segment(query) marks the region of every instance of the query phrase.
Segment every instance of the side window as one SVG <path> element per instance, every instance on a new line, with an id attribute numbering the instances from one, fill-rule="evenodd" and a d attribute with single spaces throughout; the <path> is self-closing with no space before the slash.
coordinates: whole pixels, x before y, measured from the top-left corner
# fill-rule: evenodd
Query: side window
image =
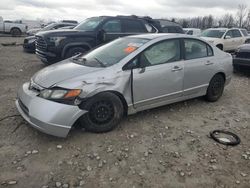
<path id="1" fill-rule="evenodd" d="M 141 21 L 137 20 L 128 19 L 124 19 L 123 21 L 124 27 L 124 32 L 129 33 L 143 33 L 147 32 L 145 27 L 143 23 Z"/>
<path id="2" fill-rule="evenodd" d="M 208 56 L 213 56 L 214 55 L 213 52 L 212 48 L 208 45 L 207 46 L 207 52 Z"/>
<path id="3" fill-rule="evenodd" d="M 145 26 L 148 32 L 151 33 L 155 33 L 156 31 L 156 29 L 151 25 L 147 23 L 145 23 Z"/>
<path id="4" fill-rule="evenodd" d="M 235 38 L 242 37 L 240 31 L 238 30 L 232 30 L 233 38 Z"/>
<path id="5" fill-rule="evenodd" d="M 243 29 L 240 31 L 242 32 L 244 36 L 248 36 L 247 30 Z"/>
<path id="6" fill-rule="evenodd" d="M 177 33 L 176 28 L 174 27 L 169 27 L 169 33 Z"/>
<path id="7" fill-rule="evenodd" d="M 233 38 L 233 35 L 232 30 L 231 30 L 227 31 L 227 32 L 225 36 L 231 36 L 229 37 Z"/>
<path id="8" fill-rule="evenodd" d="M 168 27 L 163 27 L 162 30 L 163 33 L 169 33 L 169 31 Z"/>
<path id="9" fill-rule="evenodd" d="M 169 40 L 158 43 L 145 50 L 141 55 L 140 58 L 140 62 L 141 66 L 145 67 L 146 66 L 151 66 L 166 63 L 177 61 L 181 59 L 180 48 L 180 41 L 177 39 L 173 39 L 175 40 Z"/>
<path id="10" fill-rule="evenodd" d="M 59 24 L 55 26 L 54 25 L 53 29 L 57 29 L 65 26 L 63 24 Z"/>
<path id="11" fill-rule="evenodd" d="M 206 57 L 208 56 L 208 45 L 205 43 L 201 41 L 192 39 L 184 39 L 185 49 L 185 59 L 187 60 Z M 211 48 L 210 49 L 211 51 Z"/>
<path id="12" fill-rule="evenodd" d="M 109 20 L 111 21 L 107 21 L 103 26 L 103 30 L 108 33 L 116 33 L 121 32 L 121 24 L 120 20 Z"/>

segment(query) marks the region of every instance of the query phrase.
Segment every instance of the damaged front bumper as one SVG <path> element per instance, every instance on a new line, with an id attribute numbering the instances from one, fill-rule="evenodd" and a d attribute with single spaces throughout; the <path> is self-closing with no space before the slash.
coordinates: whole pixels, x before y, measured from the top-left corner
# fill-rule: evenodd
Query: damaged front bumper
<path id="1" fill-rule="evenodd" d="M 51 101 L 41 98 L 37 96 L 38 93 L 32 90 L 29 90 L 29 83 L 25 83 L 18 91 L 18 97 L 16 101 L 16 105 L 18 110 L 24 119 L 33 127 L 45 133 L 55 136 L 62 137 L 66 137 L 74 123 L 75 123 L 77 119 L 88 111 L 82 110 L 77 106 L 63 104 Z"/>

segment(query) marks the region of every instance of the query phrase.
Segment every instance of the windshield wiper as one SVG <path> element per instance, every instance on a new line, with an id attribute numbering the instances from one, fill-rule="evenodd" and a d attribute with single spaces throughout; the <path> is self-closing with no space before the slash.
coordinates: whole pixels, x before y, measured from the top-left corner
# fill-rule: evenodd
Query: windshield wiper
<path id="1" fill-rule="evenodd" d="M 106 67 L 106 65 L 97 58 L 96 57 L 94 58 L 102 67 Z"/>
<path id="2" fill-rule="evenodd" d="M 73 57 L 72 60 L 74 61 L 83 62 L 84 65 L 87 60 L 85 59 L 87 58 L 84 58 L 77 56 L 78 57 Z"/>

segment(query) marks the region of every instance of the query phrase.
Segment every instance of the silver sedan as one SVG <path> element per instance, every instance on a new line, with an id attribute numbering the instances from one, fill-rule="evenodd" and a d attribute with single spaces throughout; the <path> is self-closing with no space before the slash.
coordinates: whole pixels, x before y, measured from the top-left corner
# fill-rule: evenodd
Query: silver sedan
<path id="1" fill-rule="evenodd" d="M 225 85 L 230 82 L 232 75 L 232 59 L 231 55 L 222 51 L 203 40 L 195 37 L 178 34 L 146 34 L 121 38 L 95 49 L 88 53 L 83 55 L 78 55 L 53 65 L 46 67 L 38 72 L 32 77 L 30 82 L 25 83 L 18 92 L 18 97 L 16 101 L 17 108 L 22 116 L 26 120 L 34 127 L 45 133 L 61 137 L 66 137 L 73 125 L 78 121 L 87 131 L 96 132 L 106 132 L 115 128 L 119 123 L 123 116 L 164 105 L 201 96 L 205 96 L 206 99 L 211 102 L 217 101 L 222 95 Z"/>

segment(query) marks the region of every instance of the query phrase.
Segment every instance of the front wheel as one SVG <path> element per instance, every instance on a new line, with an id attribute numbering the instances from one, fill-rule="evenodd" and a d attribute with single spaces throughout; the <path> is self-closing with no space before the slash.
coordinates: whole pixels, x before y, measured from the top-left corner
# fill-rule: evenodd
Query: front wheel
<path id="1" fill-rule="evenodd" d="M 217 101 L 222 95 L 224 90 L 225 81 L 224 77 L 220 74 L 216 74 L 211 80 L 208 87 L 207 91 L 206 98 L 208 101 L 213 102 Z"/>
<path id="2" fill-rule="evenodd" d="M 98 133 L 106 132 L 110 131 L 116 127 L 119 123 L 123 117 L 124 111 L 123 105 L 119 97 L 114 94 L 109 92 L 104 92 L 106 93 L 101 93 L 88 100 L 81 108 L 85 109 L 89 112 L 82 117 L 81 116 L 80 122 L 83 127 L 88 131 Z"/>

